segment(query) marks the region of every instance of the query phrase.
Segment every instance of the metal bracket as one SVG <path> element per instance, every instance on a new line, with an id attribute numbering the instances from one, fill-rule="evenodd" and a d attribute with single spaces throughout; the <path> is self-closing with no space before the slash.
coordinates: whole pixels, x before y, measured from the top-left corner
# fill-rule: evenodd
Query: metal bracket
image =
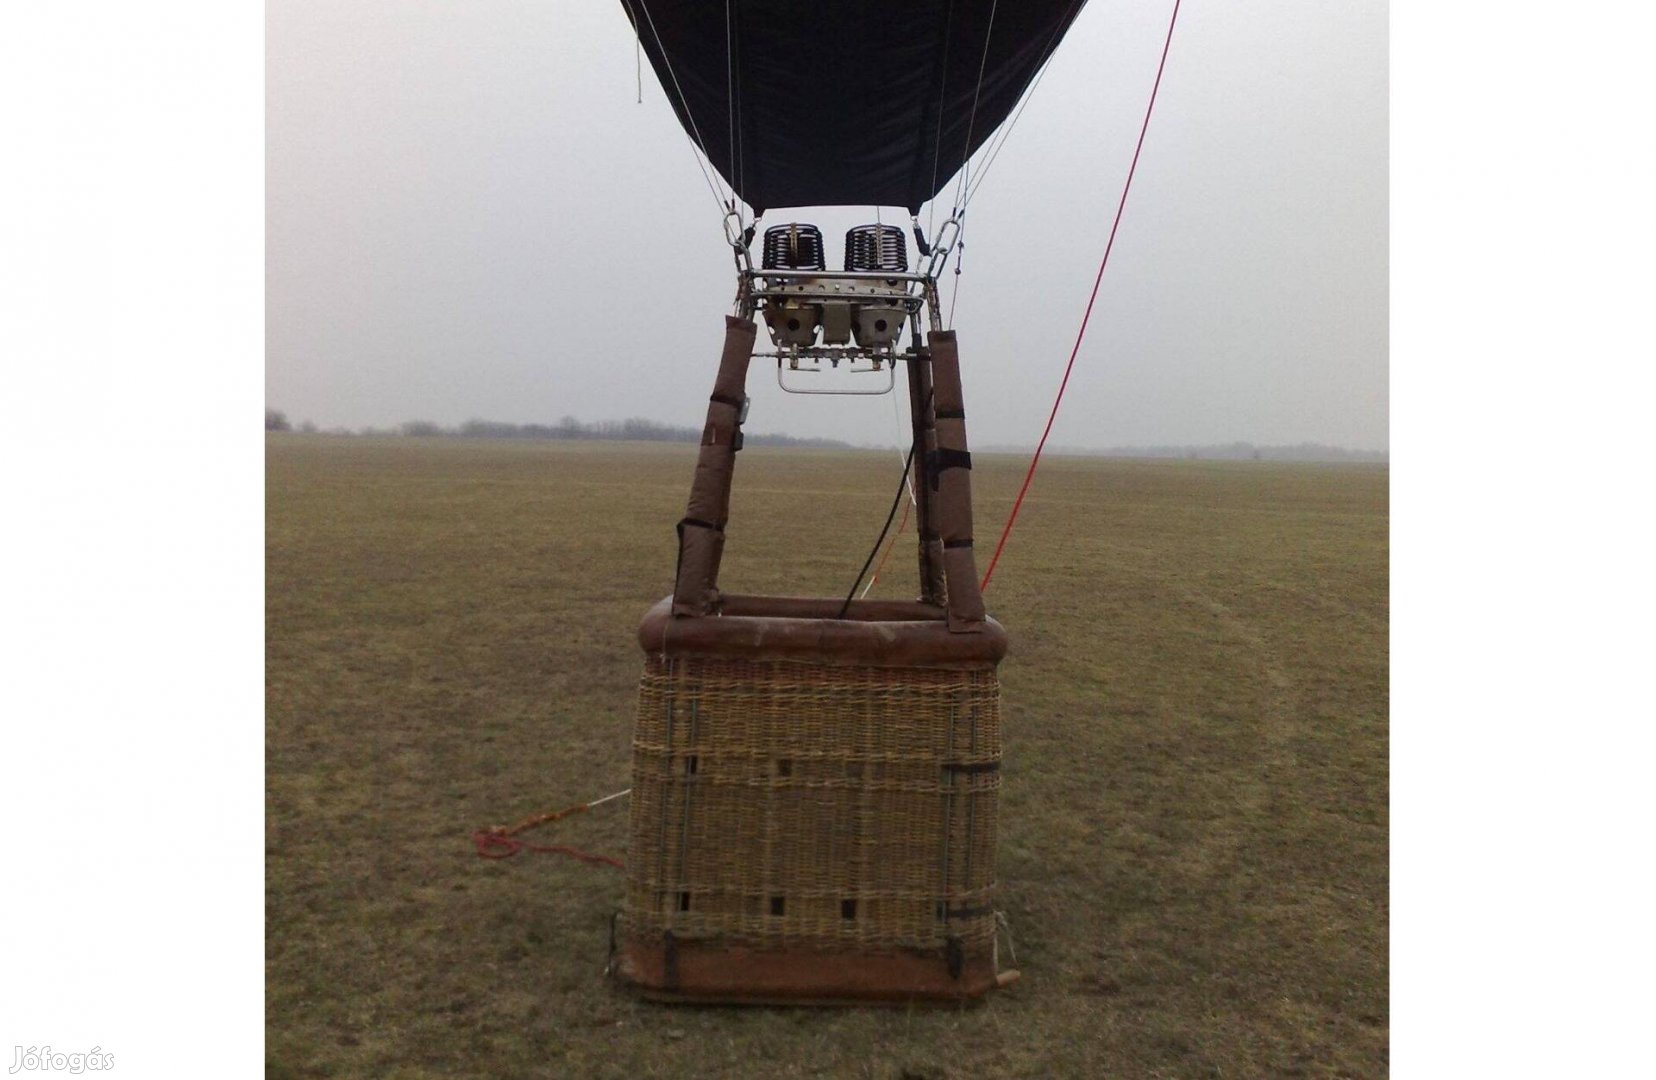
<path id="1" fill-rule="evenodd" d="M 783 363 L 779 357 L 777 368 L 777 381 L 782 390 L 790 394 L 845 396 L 880 396 L 891 392 L 895 384 L 895 362 L 888 362 L 883 365 L 887 378 L 885 385 L 879 389 L 861 390 L 810 389 L 789 386 L 785 380 Z M 785 370 L 798 370 L 810 373 L 819 373 L 821 368 L 789 368 Z M 878 371 L 877 367 L 866 371 Z"/>
<path id="2" fill-rule="evenodd" d="M 938 232 L 931 242 L 931 257 L 923 277 L 933 282 L 942 274 L 952 249 L 958 241 L 961 229 L 961 217 L 952 216 L 939 227 Z"/>

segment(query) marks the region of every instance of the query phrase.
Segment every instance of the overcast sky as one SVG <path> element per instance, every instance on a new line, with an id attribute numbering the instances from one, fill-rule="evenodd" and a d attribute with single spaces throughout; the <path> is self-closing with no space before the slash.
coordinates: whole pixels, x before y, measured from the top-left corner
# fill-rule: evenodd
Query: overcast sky
<path id="1" fill-rule="evenodd" d="M 518 422 L 641 417 L 699 427 L 735 282 L 714 202 L 648 63 L 638 105 L 632 32 L 618 0 L 268 1 L 267 404 L 327 428 L 480 418 Z M 1134 188 L 1052 443 L 1062 446 L 1309 442 L 1387 449 L 1387 13 L 1380 1 L 1264 0 L 1246 4 L 1185 3 Z M 1148 96 L 1171 4 L 1160 0 L 1090 0 L 971 205 L 956 316 L 974 444 L 1032 444 L 1045 420 L 1096 270 Z M 785 396 L 767 360 L 754 362 L 750 429 L 881 443 L 896 438 L 891 399 Z M 871 207 L 770 211 L 766 225 L 795 219 L 821 224 L 834 260 L 845 227 L 874 219 Z"/>

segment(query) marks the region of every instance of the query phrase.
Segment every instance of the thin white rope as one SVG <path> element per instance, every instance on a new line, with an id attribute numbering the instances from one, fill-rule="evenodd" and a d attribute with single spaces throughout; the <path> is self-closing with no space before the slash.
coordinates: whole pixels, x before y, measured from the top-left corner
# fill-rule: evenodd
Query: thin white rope
<path id="1" fill-rule="evenodd" d="M 948 314 L 944 325 L 952 330 L 961 282 L 966 209 L 1035 93 L 1050 65 L 1065 21 L 1060 21 L 1050 38 L 1035 77 L 1024 94 L 1011 118 L 986 144 L 977 176 L 966 184 L 964 198 L 959 198 L 956 211 L 960 219 L 956 241 L 954 280 Z M 970 173 L 970 159 L 962 169 L 963 184 Z"/>
<path id="2" fill-rule="evenodd" d="M 953 328 L 962 271 L 966 209 L 1035 93 L 1049 67 L 1063 28 L 1070 21 L 1064 18 L 1055 27 L 1046 46 L 1034 79 L 1024 93 L 1012 117 L 987 142 L 981 155 L 969 155 L 963 164 L 956 192 L 955 214 L 960 220 L 956 240 L 954 281 L 945 327 Z M 973 117 L 969 120 L 967 145 L 969 145 L 986 59 L 996 9 L 992 6 L 989 28 L 986 32 L 984 54 L 980 69 L 978 88 L 974 93 Z M 972 158 L 981 158 L 982 164 L 978 171 L 976 179 L 972 179 Z M 1071 17 L 1076 9 L 1083 0 L 1077 0 L 1071 8 Z"/>
<path id="3" fill-rule="evenodd" d="M 1047 69 L 1044 63 L 1011 119 L 991 141 L 986 150 L 983 162 L 976 172 L 965 195 L 964 205 L 968 205 L 981 185 L 989 170 L 1008 140 L 1045 73 Z"/>
<path id="4" fill-rule="evenodd" d="M 691 127 L 687 137 L 692 136 L 692 152 L 714 198 L 721 217 L 726 213 L 727 199 L 721 195 L 721 184 L 715 184 L 716 168 L 710 173 L 711 160 L 706 149 L 706 144 L 699 131 L 668 54 L 656 28 L 646 0 L 637 0 L 639 6 L 644 10 L 652 35 L 657 43 L 658 50 L 662 56 L 685 116 Z M 636 28 L 636 14 L 633 21 Z"/>
<path id="5" fill-rule="evenodd" d="M 600 798 L 586 804 L 588 808 L 595 807 L 604 803 L 629 795 L 633 788 L 629 788 Z"/>
<path id="6" fill-rule="evenodd" d="M 894 447 L 898 460 L 904 471 L 904 482 L 911 508 L 917 509 L 917 498 L 914 490 L 912 474 L 908 471 L 909 461 L 903 446 L 903 433 L 901 409 L 897 393 L 889 395 L 893 408 L 894 432 Z M 879 574 L 871 575 L 858 596 L 858 600 L 865 599 L 877 580 Z M 895 536 L 891 542 L 895 544 Z"/>
<path id="7" fill-rule="evenodd" d="M 985 33 L 985 40 L 972 102 L 963 150 L 963 158 L 954 202 L 957 213 L 961 207 L 961 200 L 966 188 L 966 181 L 969 174 L 971 140 L 975 127 L 975 117 L 978 107 L 995 18 L 998 8 L 998 0 L 994 0 Z"/>
<path id="8" fill-rule="evenodd" d="M 733 42 L 732 31 L 731 0 L 726 0 L 725 9 L 727 57 L 727 103 L 730 174 L 734 179 L 739 177 L 736 167 L 736 137 Z M 742 213 L 739 209 L 737 213 L 739 226 L 744 225 Z"/>
<path id="9" fill-rule="evenodd" d="M 710 163 L 710 155 L 707 150 L 705 140 L 701 134 L 673 66 L 669 55 L 653 21 L 653 16 L 649 10 L 647 0 L 638 0 L 639 6 L 643 8 L 653 36 L 666 65 L 674 88 L 689 124 L 693 135 L 693 141 Z"/>
<path id="10" fill-rule="evenodd" d="M 974 179 L 968 187 L 963 205 L 968 205 L 983 181 L 994 161 L 998 157 L 1050 67 L 1062 30 L 1069 23 L 1067 19 L 1059 22 L 1050 37 L 1036 75 L 1022 97 L 1011 119 L 1003 125 L 997 135 L 991 138 L 987 154 Z M 1084 0 L 1078 0 L 1071 8 L 1072 14 Z"/>
<path id="11" fill-rule="evenodd" d="M 963 239 L 964 228 L 962 196 L 966 193 L 970 162 L 974 155 L 970 153 L 971 137 L 975 128 L 975 118 L 978 108 L 995 18 L 998 11 L 998 0 L 991 5 L 990 16 L 985 31 L 985 38 L 963 146 L 963 156 L 956 187 L 951 220 L 958 220 L 957 231 L 954 242 L 956 246 L 956 277 L 953 294 L 958 297 L 960 256 L 958 249 Z M 928 231 L 932 233 L 934 245 L 939 234 L 931 227 L 935 221 L 936 198 L 934 193 L 928 219 Z M 938 154 L 934 148 L 934 187 Z M 946 325 L 952 327 L 953 302 Z M 939 134 L 941 129 L 941 103 L 939 109 Z"/>
<path id="12" fill-rule="evenodd" d="M 1004 122 L 978 153 L 972 155 L 963 167 L 970 170 L 972 178 L 964 196 L 959 202 L 959 208 L 963 209 L 970 204 L 994 161 L 998 157 L 1049 68 L 1064 28 L 1072 19 L 1074 13 L 1085 0 L 1075 0 L 1068 15 L 1056 25 L 1046 45 L 1035 77 L 1023 94 L 1017 108 L 1009 121 Z M 936 202 L 934 197 L 928 219 L 928 233 L 934 232 Z M 972 162 L 980 159 L 983 164 L 974 168 Z"/>
<path id="13" fill-rule="evenodd" d="M 953 329 L 953 323 L 962 275 L 961 263 L 963 258 L 965 219 L 964 212 L 961 212 L 960 218 L 961 222 L 955 243 L 955 262 L 954 279 L 949 310 L 945 325 L 947 329 Z"/>
<path id="14" fill-rule="evenodd" d="M 745 141 L 740 137 L 743 130 L 740 90 L 736 90 L 733 95 L 734 99 L 736 143 L 736 156 L 737 180 L 738 186 L 745 188 Z M 757 222 L 762 215 L 756 213 L 752 221 Z M 739 69 L 735 69 L 735 75 L 739 75 Z"/>
<path id="15" fill-rule="evenodd" d="M 933 193 L 928 218 L 927 235 L 935 235 L 935 221 L 937 177 L 940 160 L 941 133 L 948 78 L 948 62 L 950 41 L 950 28 L 953 6 L 951 2 L 945 10 L 944 45 L 942 60 L 942 75 L 939 88 L 939 99 L 936 118 L 931 189 Z"/>
<path id="16" fill-rule="evenodd" d="M 903 431 L 901 409 L 897 394 L 893 393 L 890 397 L 892 402 L 894 422 L 894 448 L 900 463 L 906 467 L 908 463 L 906 452 L 903 445 Z M 905 481 L 911 505 L 917 508 L 917 500 L 914 492 L 912 475 L 906 475 Z"/>

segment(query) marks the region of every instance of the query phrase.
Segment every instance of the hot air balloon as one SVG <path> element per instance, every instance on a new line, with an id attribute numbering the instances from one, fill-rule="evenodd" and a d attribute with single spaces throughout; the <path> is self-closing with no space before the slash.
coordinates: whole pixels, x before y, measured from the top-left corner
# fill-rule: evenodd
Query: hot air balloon
<path id="1" fill-rule="evenodd" d="M 673 592 L 647 613 L 638 632 L 645 659 L 635 732 L 627 891 L 616 929 L 615 972 L 647 995 L 670 1000 L 845 1002 L 971 999 L 1017 975 L 999 967 L 994 861 L 1001 741 L 998 666 L 1007 649 L 1006 631 L 985 612 L 974 558 L 970 471 L 959 345 L 939 313 L 937 280 L 959 234 L 961 197 L 929 236 L 918 215 L 946 187 L 1006 121 L 1079 12 L 1083 0 L 817 0 L 805 2 L 622 0 L 639 40 L 685 131 L 713 171 L 738 279 L 678 544 Z M 902 601 L 727 595 L 717 587 L 733 479 L 749 404 L 745 381 L 754 358 L 774 360 L 780 371 L 853 370 L 891 387 L 905 369 L 918 540 L 919 598 Z M 837 254 L 817 227 L 800 220 L 759 227 L 778 210 L 833 205 L 907 207 L 910 230 L 880 221 L 850 230 Z"/>

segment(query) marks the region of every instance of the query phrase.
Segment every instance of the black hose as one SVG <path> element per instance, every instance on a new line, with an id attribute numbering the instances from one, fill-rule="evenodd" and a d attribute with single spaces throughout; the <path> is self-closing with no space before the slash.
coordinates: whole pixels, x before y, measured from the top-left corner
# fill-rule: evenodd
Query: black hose
<path id="1" fill-rule="evenodd" d="M 854 598 L 888 533 L 895 518 L 905 491 L 914 456 L 914 446 L 911 444 L 893 502 L 882 529 L 846 598 L 836 618 L 844 619 Z"/>

